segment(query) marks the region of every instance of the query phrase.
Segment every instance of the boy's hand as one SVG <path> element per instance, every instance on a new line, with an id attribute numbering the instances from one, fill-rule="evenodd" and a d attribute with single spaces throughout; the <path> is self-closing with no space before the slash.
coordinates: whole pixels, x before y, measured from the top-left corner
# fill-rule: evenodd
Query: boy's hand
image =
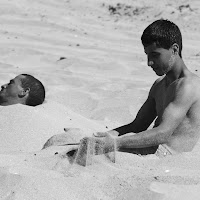
<path id="1" fill-rule="evenodd" d="M 79 149 L 78 149 L 76 162 L 81 165 L 86 166 L 90 164 L 91 164 L 92 156 L 96 155 L 105 154 L 116 150 L 115 138 L 111 136 L 111 135 L 107 133 L 106 135 L 99 138 L 100 137 L 87 137 L 83 138 L 80 142 Z"/>

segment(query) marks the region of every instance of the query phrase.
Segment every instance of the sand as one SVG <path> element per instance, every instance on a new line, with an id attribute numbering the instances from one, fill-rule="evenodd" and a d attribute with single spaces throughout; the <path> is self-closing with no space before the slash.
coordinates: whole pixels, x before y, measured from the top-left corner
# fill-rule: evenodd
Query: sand
<path id="1" fill-rule="evenodd" d="M 0 35 L 0 84 L 6 83 L 11 79 L 22 73 L 29 73 L 41 80 L 46 88 L 46 102 L 36 108 L 20 105 L 1 107 L 0 124 L 0 199 L 7 200 L 78 200 L 83 199 L 90 200 L 178 200 L 199 199 L 200 192 L 200 173 L 199 144 L 197 144 L 193 152 L 160 159 L 154 155 L 143 157 L 131 154 L 119 152 L 116 153 L 116 164 L 103 155 L 93 157 L 91 165 L 85 167 L 73 164 L 72 159 L 65 154 L 77 146 L 72 145 L 66 146 L 52 146 L 46 149 L 42 149 L 47 140 L 52 137 L 65 136 L 66 142 L 73 142 L 78 143 L 82 137 L 89 136 L 98 131 L 106 131 L 132 121 L 146 98 L 149 90 L 154 81 L 157 77 L 148 66 L 140 38 L 144 28 L 156 19 L 165 18 L 172 20 L 180 27 L 183 35 L 183 59 L 190 70 L 200 76 L 200 37 L 199 32 L 200 2 L 196 0 L 187 1 L 183 0 L 174 1 L 168 0 L 163 1 L 149 0 L 113 0 L 109 1 L 101 0 L 14 0 L 6 1 L 0 0 L 0 22 L 1 26 Z M 74 128 L 68 134 L 63 128 Z"/>

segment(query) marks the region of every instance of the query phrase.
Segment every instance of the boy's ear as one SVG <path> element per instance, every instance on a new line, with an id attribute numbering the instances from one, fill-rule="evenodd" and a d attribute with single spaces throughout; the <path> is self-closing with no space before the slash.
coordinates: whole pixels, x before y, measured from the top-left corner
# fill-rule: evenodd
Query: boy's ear
<path id="1" fill-rule="evenodd" d="M 26 94 L 27 96 L 30 91 L 30 88 L 25 88 L 27 89 L 22 89 L 20 93 L 17 95 L 21 98 L 22 98 L 26 96 Z"/>
<path id="2" fill-rule="evenodd" d="M 172 48 L 172 52 L 174 55 L 178 55 L 179 53 L 179 45 L 176 43 L 174 43 L 171 48 Z"/>

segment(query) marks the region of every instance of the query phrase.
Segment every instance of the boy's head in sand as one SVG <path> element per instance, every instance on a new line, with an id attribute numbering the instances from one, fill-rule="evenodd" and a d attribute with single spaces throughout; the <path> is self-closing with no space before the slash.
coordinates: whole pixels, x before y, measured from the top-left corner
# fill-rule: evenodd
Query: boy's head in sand
<path id="1" fill-rule="evenodd" d="M 43 103 L 45 98 L 45 89 L 43 85 L 39 80 L 32 76 L 28 74 L 21 74 L 10 80 L 10 82 L 1 86 L 0 97 L 0 105 L 5 106 L 16 104 L 21 104 L 31 106 L 35 106 L 39 105 Z"/>
<path id="2" fill-rule="evenodd" d="M 152 67 L 152 68 L 158 76 L 161 76 L 170 72 L 175 64 L 175 62 L 178 58 L 178 57 L 182 58 L 182 53 L 181 55 L 182 47 L 182 36 L 180 30 L 177 25 L 170 21 L 166 20 L 157 20 L 148 26 L 144 31 L 141 37 L 141 40 L 144 47 L 145 52 L 147 55 L 148 60 L 147 61 L 148 66 Z"/>

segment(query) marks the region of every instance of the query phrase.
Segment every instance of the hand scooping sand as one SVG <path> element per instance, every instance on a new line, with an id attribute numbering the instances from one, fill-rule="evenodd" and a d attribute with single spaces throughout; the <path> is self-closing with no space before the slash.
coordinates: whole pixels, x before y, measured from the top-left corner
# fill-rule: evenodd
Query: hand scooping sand
<path id="1" fill-rule="evenodd" d="M 114 158 L 110 158 L 107 153 L 116 151 L 116 148 L 115 137 L 113 137 L 110 133 L 106 132 L 104 133 L 99 133 L 93 134 L 97 136 L 98 137 L 86 137 L 81 140 L 78 150 L 76 158 L 76 163 L 81 165 L 84 166 L 91 164 L 92 157 L 95 155 L 105 154 L 112 162 L 115 162 L 115 155 Z M 113 130 L 112 132 L 114 132 Z"/>

